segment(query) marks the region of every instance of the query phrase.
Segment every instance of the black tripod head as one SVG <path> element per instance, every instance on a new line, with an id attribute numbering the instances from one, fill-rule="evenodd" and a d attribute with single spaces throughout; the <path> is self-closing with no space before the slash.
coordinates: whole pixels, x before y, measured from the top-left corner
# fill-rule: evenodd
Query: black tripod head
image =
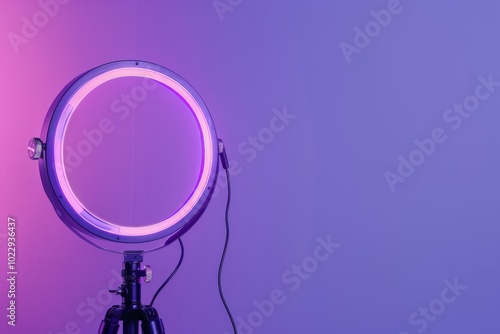
<path id="1" fill-rule="evenodd" d="M 114 305 L 107 311 L 105 319 L 101 323 L 99 334 L 117 334 L 120 326 L 118 322 L 123 321 L 123 334 L 139 334 L 139 322 L 141 322 L 142 334 L 164 334 L 165 330 L 162 321 L 159 317 L 158 313 L 153 307 L 142 305 L 141 298 L 141 279 L 144 278 L 144 282 L 149 283 L 152 277 L 152 272 L 149 266 L 141 267 L 143 259 L 143 251 L 125 251 L 121 275 L 123 279 L 121 286 L 116 290 L 112 290 L 109 292 L 121 295 L 122 299 L 122 306 Z"/>

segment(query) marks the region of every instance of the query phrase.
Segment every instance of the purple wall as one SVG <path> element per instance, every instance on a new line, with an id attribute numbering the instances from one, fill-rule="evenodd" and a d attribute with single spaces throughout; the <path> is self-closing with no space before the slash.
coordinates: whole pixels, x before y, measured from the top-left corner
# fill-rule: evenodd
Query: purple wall
<path id="1" fill-rule="evenodd" d="M 73 77 L 97 65 L 120 59 L 143 59 L 160 64 L 180 74 L 195 87 L 210 109 L 220 137 L 224 139 L 230 159 L 239 163 L 233 174 L 232 236 L 223 279 L 226 297 L 241 328 L 240 333 L 380 333 L 395 334 L 434 333 L 491 333 L 500 331 L 496 316 L 500 311 L 500 271 L 496 269 L 496 253 L 500 257 L 499 155 L 497 149 L 500 138 L 500 51 L 497 34 L 500 29 L 498 2 L 396 0 L 334 1 L 246 1 L 242 0 L 170 1 L 3 0 L 0 4 L 0 81 L 2 105 L 0 127 L 3 158 L 0 164 L 0 269 L 0 332 L 55 334 L 95 333 L 107 308 L 120 300 L 105 291 L 116 286 L 122 257 L 96 250 L 79 239 L 59 220 L 43 190 L 37 164 L 27 159 L 26 144 L 30 137 L 39 136 L 45 114 L 56 95 Z M 186 249 L 185 264 L 155 303 L 170 333 L 230 333 L 230 325 L 217 293 L 217 269 L 224 238 L 225 185 L 221 183 L 206 213 L 184 238 Z M 8 326 L 7 239 L 9 217 L 16 219 L 16 327 Z M 178 260 L 177 244 L 147 256 L 144 262 L 154 267 L 154 281 L 143 288 L 146 302 Z"/>

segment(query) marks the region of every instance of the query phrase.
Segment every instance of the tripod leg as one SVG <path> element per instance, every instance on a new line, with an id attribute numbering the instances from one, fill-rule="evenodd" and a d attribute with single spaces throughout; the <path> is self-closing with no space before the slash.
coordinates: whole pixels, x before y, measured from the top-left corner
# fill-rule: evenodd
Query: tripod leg
<path id="1" fill-rule="evenodd" d="M 142 310 L 142 315 L 141 319 L 142 323 L 141 326 L 143 334 L 165 334 L 165 331 L 163 323 L 159 316 L 158 312 L 153 307 L 147 306 Z"/>
<path id="2" fill-rule="evenodd" d="M 115 305 L 115 306 L 111 307 L 107 312 L 104 320 L 102 320 L 98 333 L 101 334 L 118 334 L 119 326 L 120 328 L 119 322 L 121 317 L 122 311 L 119 307 Z"/>

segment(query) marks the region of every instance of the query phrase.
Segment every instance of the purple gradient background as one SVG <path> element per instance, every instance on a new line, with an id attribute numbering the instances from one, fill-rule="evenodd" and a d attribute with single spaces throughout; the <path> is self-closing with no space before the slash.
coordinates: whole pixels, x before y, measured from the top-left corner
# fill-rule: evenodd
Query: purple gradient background
<path id="1" fill-rule="evenodd" d="M 223 279 L 227 299 L 236 317 L 247 318 L 256 308 L 252 302 L 267 299 L 273 289 L 283 289 L 287 299 L 253 332 L 258 333 L 419 333 L 407 317 L 440 296 L 446 278 L 469 287 L 425 329 L 425 333 L 491 333 L 500 331 L 497 319 L 500 311 L 500 270 L 495 269 L 500 252 L 500 233 L 498 195 L 500 159 L 497 149 L 500 138 L 500 92 L 493 93 L 456 131 L 442 120 L 444 111 L 474 92 L 479 75 L 500 80 L 497 32 L 500 28 L 498 2 L 401 1 L 404 9 L 348 64 L 339 47 L 340 42 L 353 43 L 354 28 L 373 20 L 369 11 L 387 8 L 387 1 L 243 1 L 220 20 L 211 1 L 72 1 L 62 6 L 55 17 L 15 53 L 7 37 L 8 32 L 20 33 L 23 21 L 41 9 L 37 1 L 6 0 L 0 3 L 1 111 L 0 133 L 3 157 L 0 167 L 0 233 L 5 233 L 8 215 L 18 219 L 18 312 L 16 328 L 7 327 L 3 310 L 0 315 L 0 333 L 63 333 L 66 325 L 73 321 L 82 333 L 95 333 L 110 301 L 94 317 L 77 315 L 78 306 L 106 290 L 122 258 L 96 250 L 80 240 L 58 219 L 42 188 L 37 165 L 26 158 L 26 143 L 30 137 L 39 135 L 46 111 L 57 94 L 76 75 L 102 63 L 122 59 L 143 59 L 161 64 L 180 74 L 195 87 L 210 109 L 219 135 L 225 141 L 230 159 L 240 162 L 241 172 L 233 177 L 232 236 Z M 217 294 L 216 273 L 224 236 L 223 213 L 226 194 L 221 190 L 198 223 L 185 235 L 186 262 L 156 304 L 169 333 L 226 333 L 231 329 Z M 446 129 L 448 139 L 393 193 L 384 179 L 385 170 L 396 171 L 399 155 L 408 156 L 416 147 L 413 140 L 427 138 L 435 127 Z M 342 246 L 293 292 L 282 279 L 283 273 L 312 254 L 318 237 L 329 236 Z M 248 137 L 259 133 L 275 117 L 272 110 L 285 108 L 296 117 L 251 161 L 237 149 Z M 178 259 L 178 246 L 145 256 L 155 271 L 154 281 L 143 290 L 146 302 Z M 5 235 L 0 235 L 0 269 L 6 273 Z M 0 310 L 7 306 L 6 280 L 0 282 Z"/>

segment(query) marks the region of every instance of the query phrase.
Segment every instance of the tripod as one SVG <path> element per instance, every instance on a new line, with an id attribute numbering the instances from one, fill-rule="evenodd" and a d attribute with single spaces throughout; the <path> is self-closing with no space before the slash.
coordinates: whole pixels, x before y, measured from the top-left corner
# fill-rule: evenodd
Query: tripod
<path id="1" fill-rule="evenodd" d="M 139 334 L 139 321 L 141 321 L 142 334 L 165 334 L 165 329 L 157 311 L 153 307 L 141 304 L 141 279 L 144 278 L 147 284 L 151 279 L 151 271 L 149 267 L 141 269 L 141 263 L 143 260 L 143 255 L 142 251 L 126 251 L 124 257 L 123 268 L 121 274 L 123 281 L 122 285 L 116 290 L 109 291 L 122 296 L 122 306 L 114 305 L 108 309 L 104 320 L 102 320 L 98 333 L 101 334 L 117 334 L 120 326 L 118 322 L 123 321 L 123 334 Z"/>

